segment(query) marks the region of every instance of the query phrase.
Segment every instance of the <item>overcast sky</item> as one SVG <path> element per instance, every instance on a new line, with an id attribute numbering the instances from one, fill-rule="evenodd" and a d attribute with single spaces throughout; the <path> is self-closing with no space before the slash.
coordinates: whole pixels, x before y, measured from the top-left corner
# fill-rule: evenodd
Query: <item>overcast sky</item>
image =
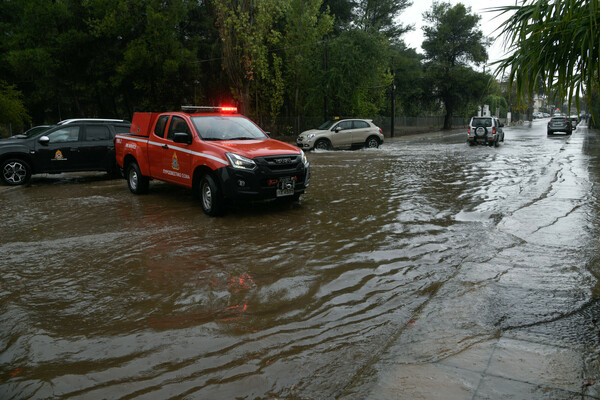
<path id="1" fill-rule="evenodd" d="M 480 27 L 485 36 L 495 37 L 494 30 L 502 23 L 504 18 L 494 18 L 498 13 L 486 12 L 487 9 L 499 6 L 514 5 L 516 0 L 443 0 L 454 5 L 460 3 L 471 8 L 471 12 L 479 14 L 483 18 L 480 22 Z M 409 47 L 416 48 L 418 52 L 422 52 L 421 45 L 423 38 L 423 33 L 421 28 L 424 24 L 422 14 L 430 9 L 434 0 L 413 0 L 413 5 L 405 10 L 400 17 L 400 21 L 404 24 L 410 24 L 414 25 L 414 30 L 404 35 L 403 38 Z M 505 53 L 501 39 L 495 41 L 489 52 L 489 62 L 495 61 L 501 58 Z"/>

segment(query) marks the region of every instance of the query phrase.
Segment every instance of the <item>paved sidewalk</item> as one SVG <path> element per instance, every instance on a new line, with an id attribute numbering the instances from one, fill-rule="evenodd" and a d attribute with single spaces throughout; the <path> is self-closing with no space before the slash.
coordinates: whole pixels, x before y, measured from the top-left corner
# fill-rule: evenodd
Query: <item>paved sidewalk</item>
<path id="1" fill-rule="evenodd" d="M 371 392 L 360 398 L 375 399 L 542 399 L 600 399 L 600 371 L 598 367 L 598 354 L 591 354 L 583 348 L 571 347 L 561 343 L 551 343 L 546 340 L 523 334 L 506 334 L 497 339 L 481 342 L 458 354 L 436 362 L 414 364 L 398 362 L 378 364 L 379 376 Z"/>

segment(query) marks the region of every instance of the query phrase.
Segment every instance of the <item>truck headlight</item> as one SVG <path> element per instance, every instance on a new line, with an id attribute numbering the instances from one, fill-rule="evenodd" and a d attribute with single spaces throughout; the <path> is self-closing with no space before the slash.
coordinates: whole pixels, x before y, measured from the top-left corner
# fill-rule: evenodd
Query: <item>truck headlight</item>
<path id="1" fill-rule="evenodd" d="M 302 155 L 302 161 L 305 167 L 308 166 L 309 163 L 307 158 L 305 154 L 302 150 L 300 150 Z"/>
<path id="2" fill-rule="evenodd" d="M 225 153 L 232 167 L 236 169 L 248 170 L 252 170 L 256 168 L 256 165 L 254 161 L 246 157 L 233 153 Z"/>

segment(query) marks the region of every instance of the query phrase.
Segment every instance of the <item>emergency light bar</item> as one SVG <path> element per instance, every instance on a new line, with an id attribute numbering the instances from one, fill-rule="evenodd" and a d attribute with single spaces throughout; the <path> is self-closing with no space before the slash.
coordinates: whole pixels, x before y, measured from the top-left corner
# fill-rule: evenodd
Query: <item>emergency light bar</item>
<path id="1" fill-rule="evenodd" d="M 225 106 L 220 107 L 210 106 L 181 106 L 182 111 L 187 112 L 195 112 L 199 111 L 210 112 L 233 113 L 237 113 L 237 107 Z"/>

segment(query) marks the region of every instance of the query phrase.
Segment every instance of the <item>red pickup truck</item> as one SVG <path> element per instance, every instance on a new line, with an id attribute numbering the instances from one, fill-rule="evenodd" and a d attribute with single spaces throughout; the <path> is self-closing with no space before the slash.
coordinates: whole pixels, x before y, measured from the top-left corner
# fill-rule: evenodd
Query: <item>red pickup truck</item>
<path id="1" fill-rule="evenodd" d="M 277 199 L 296 201 L 309 185 L 310 175 L 310 165 L 302 151 L 295 146 L 272 139 L 249 119 L 237 113 L 236 108 L 185 107 L 182 112 L 150 113 L 134 113 L 129 134 L 120 134 L 115 137 L 115 147 L 116 159 L 131 192 L 135 194 L 147 193 L 150 179 L 157 179 L 191 188 L 195 196 L 200 198 L 203 211 L 209 216 L 222 215 L 227 201 Z"/>

